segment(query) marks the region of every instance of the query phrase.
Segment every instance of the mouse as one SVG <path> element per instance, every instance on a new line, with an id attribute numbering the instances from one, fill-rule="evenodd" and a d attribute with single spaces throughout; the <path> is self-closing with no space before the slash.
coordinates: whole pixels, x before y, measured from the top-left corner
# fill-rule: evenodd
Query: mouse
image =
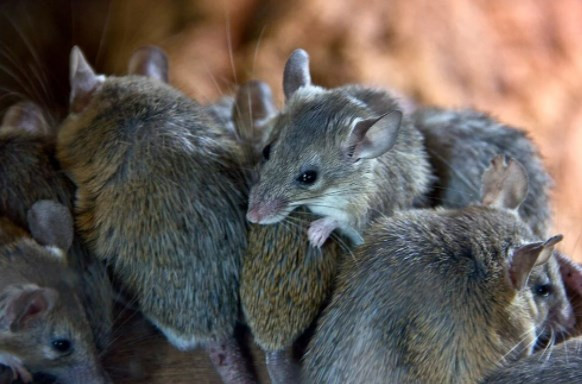
<path id="1" fill-rule="evenodd" d="M 542 238 L 547 235 L 551 221 L 551 211 L 549 195 L 553 182 L 543 164 L 540 153 L 534 143 L 523 130 L 501 123 L 485 113 L 472 109 L 450 109 L 420 106 L 411 115 L 411 119 L 424 137 L 430 163 L 437 177 L 430 193 L 430 205 L 451 208 L 460 208 L 479 201 L 479 187 L 481 178 L 492 158 L 501 153 L 511 156 L 522 164 L 528 177 L 528 192 L 523 202 L 519 207 L 519 215 L 537 237 Z M 544 266 L 533 271 L 528 283 L 537 302 L 540 315 L 545 321 L 539 324 L 540 344 L 541 349 L 552 338 L 562 339 L 573 326 L 574 318 L 570 310 L 571 306 L 564 289 L 564 285 L 557 258 L 553 256 Z"/>
<path id="2" fill-rule="evenodd" d="M 128 293 L 141 313 L 160 330 L 174 347 L 184 351 L 204 347 L 217 372 L 225 383 L 253 383 L 255 379 L 234 335 L 235 326 L 240 320 L 239 282 L 241 265 L 246 243 L 246 222 L 244 214 L 248 194 L 238 145 L 203 107 L 167 83 L 167 56 L 159 47 L 145 46 L 132 55 L 127 76 L 106 76 L 95 73 L 78 47 L 72 48 L 70 66 L 71 90 L 70 113 L 57 131 L 57 159 L 78 188 L 75 204 L 76 220 L 81 234 L 97 257 L 108 265 L 116 282 Z"/>
<path id="3" fill-rule="evenodd" d="M 55 146 L 54 127 L 49 126 L 42 110 L 37 104 L 24 100 L 9 107 L 4 116 L 0 128 L 0 213 L 22 227 L 27 226 L 27 212 L 36 201 L 45 199 L 57 201 L 71 210 L 75 191 L 74 186 L 63 173 L 55 157 Z M 108 348 L 111 342 L 111 332 L 113 321 L 113 290 L 104 266 L 91 254 L 79 236 L 75 236 L 70 250 L 67 255 L 67 264 L 80 275 L 80 288 L 82 292 L 83 304 L 93 330 L 98 349 L 103 352 Z"/>
<path id="4" fill-rule="evenodd" d="M 263 150 L 264 161 L 259 172 L 258 181 L 251 189 L 246 217 L 251 223 L 272 224 L 280 221 L 297 207 L 304 206 L 320 218 L 310 224 L 308 235 L 311 245 L 319 248 L 335 229 L 355 246 L 363 242 L 362 232 L 370 222 L 381 213 L 389 214 L 397 210 L 409 207 L 428 190 L 430 171 L 421 135 L 401 111 L 396 102 L 390 98 L 382 113 L 377 113 L 346 87 L 327 89 L 312 84 L 309 69 L 309 56 L 304 50 L 298 49 L 292 52 L 285 65 L 283 77 L 285 105 L 273 122 L 274 138 Z"/>
<path id="5" fill-rule="evenodd" d="M 483 384 L 507 384 L 520 383 L 543 384 L 547 383 L 558 384 L 582 383 L 582 338 L 578 337 L 563 342 L 546 350 L 539 351 L 533 355 L 517 360 L 510 365 L 500 368 L 489 375 L 479 383 Z"/>
<path id="6" fill-rule="evenodd" d="M 528 178 L 528 194 L 519 208 L 520 215 L 536 235 L 542 237 L 546 236 L 550 225 L 551 212 L 549 195 L 553 182 L 544 165 L 539 151 L 525 131 L 502 123 L 483 112 L 472 109 L 449 109 L 423 106 L 417 108 L 411 115 L 412 122 L 423 135 L 430 163 L 437 177 L 430 194 L 432 204 L 453 208 L 458 208 L 479 201 L 479 187 L 482 175 L 492 159 L 499 153 L 503 153 L 517 160 L 525 167 Z"/>
<path id="7" fill-rule="evenodd" d="M 0 282 L 0 364 L 8 367 L 12 374 L 12 379 L 18 379 L 26 383 L 32 381 L 32 372 L 41 372 L 52 375 L 60 383 L 112 383 L 101 366 L 91 327 L 85 315 L 79 292 L 78 274 L 67 266 L 66 254 L 72 244 L 74 234 L 72 217 L 68 209 L 57 202 L 49 200 L 41 200 L 32 205 L 27 214 L 28 232 L 4 216 L 0 221 L 0 270 L 3 278 Z"/>
<path id="8" fill-rule="evenodd" d="M 240 291 L 241 303 L 245 321 L 251 332 L 255 342 L 265 352 L 265 361 L 271 382 L 275 384 L 295 383 L 300 373 L 300 369 L 295 346 L 297 341 L 314 322 L 331 293 L 338 265 L 347 241 L 334 237 L 320 248 L 311 247 L 307 235 L 309 223 L 318 218 L 302 206 L 292 212 L 280 222 L 271 225 L 249 224 L 246 254 L 242 265 Z M 239 87 L 232 110 L 232 117 L 237 137 L 255 174 L 261 168 L 262 149 L 271 139 L 272 120 L 277 112 L 269 85 L 261 81 L 252 80 Z"/>
<path id="9" fill-rule="evenodd" d="M 306 383 L 464 383 L 477 382 L 501 361 L 510 361 L 532 354 L 537 338 L 538 308 L 527 283 L 532 270 L 548 262 L 555 246 L 563 237 L 558 235 L 543 239 L 537 238 L 519 216 L 518 209 L 527 194 L 527 173 L 516 160 L 500 155 L 494 158 L 482 178 L 480 203 L 457 209 L 440 208 L 408 210 L 377 219 L 366 233 L 365 242 L 354 251 L 355 257 L 344 259 L 331 302 L 322 315 L 304 358 L 303 375 Z"/>

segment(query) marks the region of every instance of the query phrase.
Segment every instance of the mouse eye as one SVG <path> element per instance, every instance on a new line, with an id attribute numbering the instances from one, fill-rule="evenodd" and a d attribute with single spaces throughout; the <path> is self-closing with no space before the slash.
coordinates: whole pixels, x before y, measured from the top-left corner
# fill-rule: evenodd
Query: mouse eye
<path id="1" fill-rule="evenodd" d="M 66 339 L 58 339 L 53 341 L 52 341 L 51 345 L 54 350 L 60 353 L 66 353 L 70 351 L 72 346 L 72 342 Z"/>
<path id="2" fill-rule="evenodd" d="M 314 183 L 317 179 L 317 172 L 313 170 L 310 170 L 303 172 L 297 179 L 298 182 L 305 185 L 310 185 Z"/>
<path id="3" fill-rule="evenodd" d="M 263 158 L 266 160 L 268 160 L 270 155 L 271 148 L 271 144 L 267 144 L 269 145 L 265 146 L 262 152 Z"/>
<path id="4" fill-rule="evenodd" d="M 545 297 L 549 296 L 552 292 L 552 286 L 549 284 L 539 284 L 534 287 L 534 293 L 538 296 Z"/>

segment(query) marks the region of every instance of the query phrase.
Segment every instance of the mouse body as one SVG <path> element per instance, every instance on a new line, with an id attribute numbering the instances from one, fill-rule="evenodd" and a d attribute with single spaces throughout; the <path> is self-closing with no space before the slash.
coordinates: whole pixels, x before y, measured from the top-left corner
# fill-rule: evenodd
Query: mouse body
<path id="1" fill-rule="evenodd" d="M 65 206 L 51 200 L 42 200 L 35 203 L 28 212 L 28 232 L 5 217 L 0 218 L 0 272 L 2 276 L 0 283 L 0 364 L 7 366 L 12 373 L 12 378 L 27 382 L 32 381 L 32 374 L 38 372 L 51 375 L 60 383 L 66 384 L 87 383 L 103 384 L 112 382 L 101 367 L 91 326 L 86 316 L 79 290 L 79 274 L 67 266 L 66 254 L 73 241 L 73 219 Z"/>
<path id="2" fill-rule="evenodd" d="M 335 229 L 356 244 L 362 243 L 362 232 L 369 222 L 381 213 L 390 214 L 396 210 L 409 207 L 428 190 L 430 171 L 420 134 L 402 113 L 394 99 L 389 99 L 382 113 L 376 111 L 348 87 L 325 89 L 311 84 L 307 53 L 299 49 L 292 53 L 286 64 L 284 74 L 285 105 L 273 122 L 273 141 L 263 149 L 264 160 L 259 173 L 259 180 L 251 189 L 247 219 L 253 223 L 272 224 L 281 220 L 297 207 L 303 206 L 322 218 L 311 223 L 308 234 L 312 246 L 321 246 Z"/>
<path id="3" fill-rule="evenodd" d="M 242 258 L 246 245 L 246 226 L 244 216 L 246 197 L 245 179 L 239 161 L 239 147 L 227 132 L 198 104 L 167 84 L 167 59 L 162 51 L 154 47 L 145 47 L 134 54 L 130 62 L 130 76 L 106 77 L 95 74 L 77 47 L 71 53 L 71 113 L 59 129 L 57 151 L 59 160 L 78 188 L 75 206 L 80 231 L 98 257 L 111 267 L 115 279 L 135 301 L 137 308 L 179 349 L 186 350 L 201 346 L 206 348 L 215 367 L 225 382 L 253 382 L 234 336 L 234 328 L 239 319 L 239 281 Z"/>
<path id="4" fill-rule="evenodd" d="M 303 377 L 307 383 L 380 383 L 387 382 L 410 383 L 475 383 L 502 361 L 510 361 L 531 354 L 538 338 L 537 327 L 540 320 L 535 299 L 527 283 L 531 270 L 547 263 L 561 235 L 540 241 L 519 218 L 517 209 L 527 193 L 527 178 L 525 170 L 515 161 L 499 156 L 494 158 L 483 176 L 481 204 L 458 209 L 431 209 L 403 211 L 392 216 L 379 218 L 367 233 L 364 244 L 356 249 L 354 258 L 345 258 L 331 303 L 324 312 L 305 356 Z"/>

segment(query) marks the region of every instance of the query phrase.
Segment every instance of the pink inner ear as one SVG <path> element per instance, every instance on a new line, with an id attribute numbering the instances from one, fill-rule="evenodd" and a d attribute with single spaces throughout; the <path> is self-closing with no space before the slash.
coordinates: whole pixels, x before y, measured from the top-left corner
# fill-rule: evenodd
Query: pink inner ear
<path id="1" fill-rule="evenodd" d="M 559 253 L 555 253 L 560 266 L 560 272 L 562 276 L 563 281 L 566 287 L 570 290 L 574 292 L 578 295 L 582 296 L 582 266 L 574 262 L 567 257 Z"/>
<path id="2" fill-rule="evenodd" d="M 9 325 L 12 330 L 20 329 L 26 326 L 30 321 L 49 310 L 54 299 L 53 294 L 50 290 L 38 288 L 33 291 L 22 291 L 13 297 L 11 302 L 6 309 L 6 315 L 7 319 L 10 323 Z"/>

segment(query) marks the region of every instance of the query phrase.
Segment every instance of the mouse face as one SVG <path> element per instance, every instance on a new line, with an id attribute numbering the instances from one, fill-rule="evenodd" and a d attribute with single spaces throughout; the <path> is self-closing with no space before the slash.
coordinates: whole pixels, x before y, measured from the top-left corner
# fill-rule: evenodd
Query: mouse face
<path id="1" fill-rule="evenodd" d="M 560 273 L 558 263 L 553 256 L 545 265 L 534 268 L 531 273 L 528 280 L 528 286 L 535 302 L 536 310 L 536 332 L 541 342 L 552 341 L 569 332 L 574 326 L 575 318 L 572 307 L 566 294 Z"/>
<path id="2" fill-rule="evenodd" d="M 297 206 L 305 205 L 315 212 L 323 212 L 333 210 L 343 211 L 347 205 L 353 204 L 352 199 L 358 192 L 370 171 L 365 159 L 353 159 L 350 146 L 347 138 L 355 123 L 370 117 L 371 113 L 362 103 L 342 92 L 325 91 L 314 87 L 307 89 L 299 89 L 290 101 L 286 109 L 276 120 L 274 125 L 275 139 L 264 148 L 259 180 L 251 192 L 249 211 L 257 212 L 256 221 L 262 224 L 274 223 L 282 219 Z"/>
<path id="3" fill-rule="evenodd" d="M 60 384 L 86 382 L 105 383 L 109 380 L 100 367 L 92 331 L 79 298 L 79 276 L 67 266 L 65 256 L 72 242 L 73 232 L 72 218 L 65 207 L 52 201 L 41 201 L 34 204 L 28 212 L 28 221 L 31 238 L 6 219 L 0 220 L 0 272 L 3 278 L 0 284 L 0 352 L 11 361 L 10 367 L 26 380 L 29 370 L 55 376 Z"/>

